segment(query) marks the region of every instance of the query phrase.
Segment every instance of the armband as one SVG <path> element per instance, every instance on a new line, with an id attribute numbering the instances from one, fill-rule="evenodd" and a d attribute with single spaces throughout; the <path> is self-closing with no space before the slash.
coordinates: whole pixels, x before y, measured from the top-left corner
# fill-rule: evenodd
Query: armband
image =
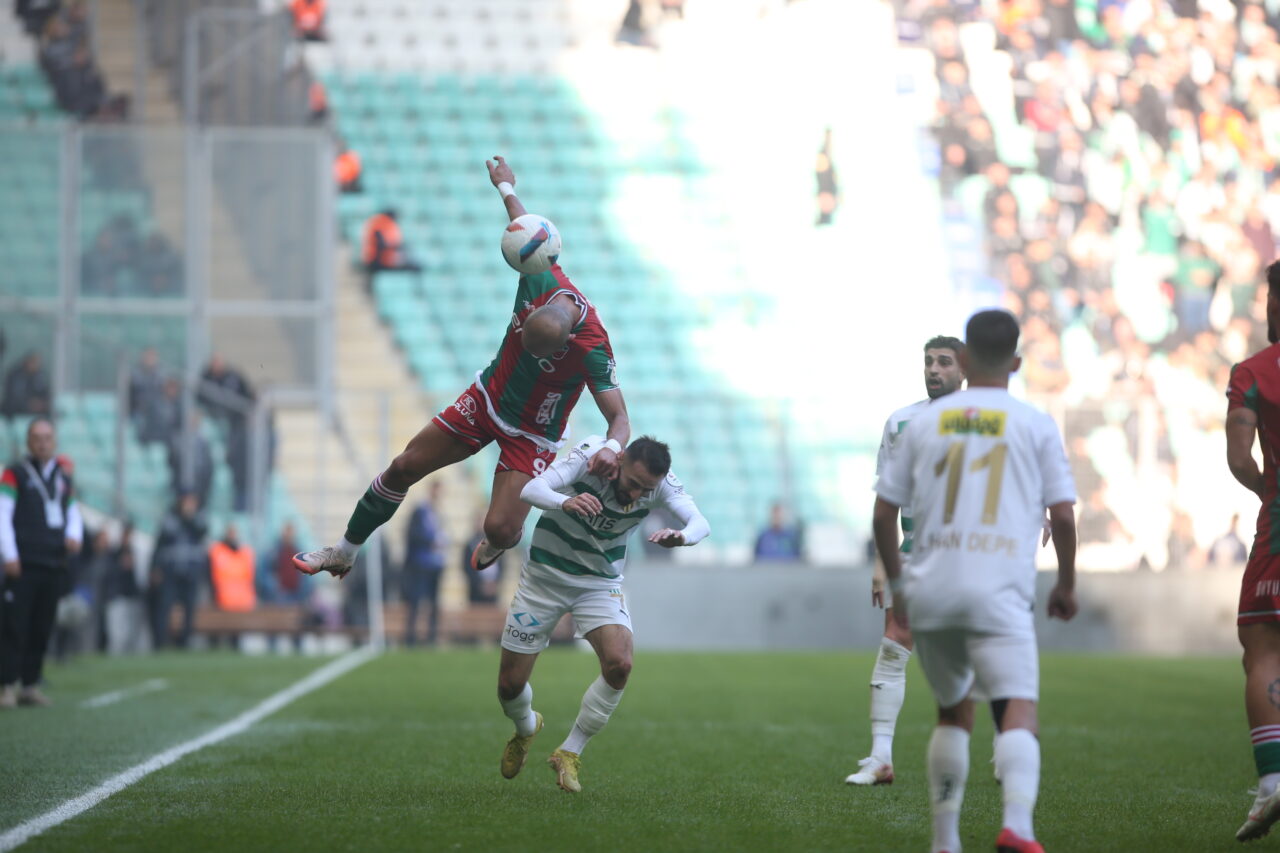
<path id="1" fill-rule="evenodd" d="M 507 197 L 514 195 L 514 188 L 511 183 L 504 181 L 496 185 L 496 187 L 504 201 Z"/>
<path id="2" fill-rule="evenodd" d="M 622 450 L 621 446 L 617 440 L 611 438 L 604 442 L 603 447 L 610 449 L 616 454 L 620 454 Z"/>

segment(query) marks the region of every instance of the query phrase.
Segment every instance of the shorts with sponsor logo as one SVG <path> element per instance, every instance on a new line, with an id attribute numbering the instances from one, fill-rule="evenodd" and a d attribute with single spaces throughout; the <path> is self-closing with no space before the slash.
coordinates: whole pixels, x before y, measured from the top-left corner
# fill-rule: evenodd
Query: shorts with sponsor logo
<path id="1" fill-rule="evenodd" d="M 516 653 L 535 654 L 547 648 L 552 633 L 564 614 L 571 613 L 574 619 L 576 636 L 582 636 L 604 625 L 622 625 L 631 631 L 632 625 L 621 588 L 614 582 L 602 578 L 580 579 L 549 568 L 526 565 L 521 574 L 518 589 L 511 603 L 501 640 L 502 647 Z"/>
<path id="2" fill-rule="evenodd" d="M 939 706 L 946 708 L 953 707 L 972 693 L 974 698 L 984 700 L 1015 699 L 1038 700 L 1038 652 L 1034 633 L 1018 632 L 1005 634 L 981 632 L 960 627 L 926 631 L 912 631 L 916 654 Z"/>
<path id="3" fill-rule="evenodd" d="M 1242 581 L 1237 624 L 1242 625 L 1280 621 L 1280 555 L 1270 554 L 1268 548 L 1255 545 L 1246 566 Z"/>
<path id="4" fill-rule="evenodd" d="M 459 396 L 457 400 L 434 417 L 433 423 L 470 448 L 473 455 L 492 441 L 497 441 L 500 449 L 497 472 L 512 470 L 536 476 L 555 460 L 555 450 L 542 447 L 527 437 L 508 435 L 490 417 L 482 391 L 474 384 Z"/>

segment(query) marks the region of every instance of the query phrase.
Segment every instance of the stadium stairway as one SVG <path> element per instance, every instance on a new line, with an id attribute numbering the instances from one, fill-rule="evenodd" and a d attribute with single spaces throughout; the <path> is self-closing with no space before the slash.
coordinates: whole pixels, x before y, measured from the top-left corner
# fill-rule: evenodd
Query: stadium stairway
<path id="1" fill-rule="evenodd" d="M 137 4 L 132 0 L 99 0 L 95 5 L 95 44 L 99 65 L 112 91 L 134 93 L 136 67 L 135 58 L 139 56 L 142 46 L 138 44 Z M 177 124 L 180 119 L 180 109 L 172 97 L 168 77 L 160 70 L 152 66 L 146 69 L 141 104 L 135 99 L 132 105 L 133 117 L 137 121 Z"/>

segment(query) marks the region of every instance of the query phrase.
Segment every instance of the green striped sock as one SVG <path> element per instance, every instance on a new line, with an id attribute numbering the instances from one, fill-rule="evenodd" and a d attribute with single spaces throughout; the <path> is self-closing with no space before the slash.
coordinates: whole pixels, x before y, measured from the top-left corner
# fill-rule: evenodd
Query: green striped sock
<path id="1" fill-rule="evenodd" d="M 1258 776 L 1261 777 L 1269 774 L 1280 773 L 1280 741 L 1271 741 L 1254 744 L 1253 750 Z"/>
<path id="2" fill-rule="evenodd" d="M 357 504 L 348 522 L 345 537 L 351 544 L 362 545 L 374 531 L 392 517 L 404 499 L 405 493 L 392 490 L 383 485 L 381 474 L 371 484 Z"/>

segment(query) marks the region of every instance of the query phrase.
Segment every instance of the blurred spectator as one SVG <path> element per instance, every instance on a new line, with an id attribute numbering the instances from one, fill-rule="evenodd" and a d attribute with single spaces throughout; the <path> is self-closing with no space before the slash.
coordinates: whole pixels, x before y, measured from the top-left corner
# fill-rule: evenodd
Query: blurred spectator
<path id="1" fill-rule="evenodd" d="M 165 378 L 159 368 L 159 356 L 155 347 L 147 347 L 140 355 L 138 363 L 131 368 L 128 386 L 129 416 L 139 441 L 143 443 L 167 441 L 171 435 L 172 423 L 166 423 L 167 418 L 160 412 L 164 405 L 165 389 Z"/>
<path id="2" fill-rule="evenodd" d="M 214 602 L 219 609 L 234 612 L 248 612 L 254 610 L 257 604 L 255 584 L 255 555 L 253 549 L 240 541 L 238 528 L 235 523 L 228 523 L 222 538 L 210 545 L 208 557 Z"/>
<path id="3" fill-rule="evenodd" d="M 1080 510 L 1077 525 L 1079 543 L 1083 545 L 1097 543 L 1115 543 L 1131 539 L 1114 513 L 1107 504 L 1105 484 L 1101 484 L 1098 488 L 1091 491 Z"/>
<path id="4" fill-rule="evenodd" d="M 1204 246 L 1194 239 L 1183 241 L 1178 257 L 1177 269 L 1173 279 L 1176 290 L 1176 309 L 1180 332 L 1189 337 L 1209 328 L 1209 311 L 1215 287 L 1221 272 L 1220 265 L 1206 254 Z"/>
<path id="5" fill-rule="evenodd" d="M 226 442 L 226 460 L 232 472 L 233 488 L 233 509 L 238 512 L 244 512 L 248 504 L 249 468 L 249 419 L 256 397 L 253 388 L 239 371 L 227 365 L 220 355 L 215 353 L 202 375 L 197 400 L 222 427 Z"/>
<path id="6" fill-rule="evenodd" d="M 1232 515 L 1228 531 L 1214 541 L 1210 547 L 1208 554 L 1209 565 L 1214 568 L 1224 569 L 1237 568 L 1245 564 L 1248 557 L 1248 549 L 1238 530 L 1239 520 L 1239 513 Z"/>
<path id="7" fill-rule="evenodd" d="M 137 263 L 138 272 L 144 291 L 144 295 L 150 297 L 164 297 L 180 295 L 183 287 L 183 261 L 168 239 L 160 231 L 153 231 L 147 238 L 140 251 Z"/>
<path id="8" fill-rule="evenodd" d="M 480 571 L 466 569 L 468 585 L 468 601 L 473 604 L 497 604 L 504 562 L 501 558 L 487 568 Z M 468 567 L 470 558 L 475 548 L 484 537 L 483 529 L 484 513 L 480 512 L 474 520 L 472 527 L 476 532 L 461 548 L 461 565 Z"/>
<path id="9" fill-rule="evenodd" d="M 327 35 L 325 31 L 326 0 L 290 0 L 289 9 L 293 22 L 295 34 L 298 38 L 308 41 L 327 41 Z"/>
<path id="10" fill-rule="evenodd" d="M 1175 571 L 1199 569 L 1203 567 L 1205 555 L 1196 542 L 1191 516 L 1184 511 L 1176 510 L 1174 514 L 1168 541 L 1168 558 L 1167 569 Z"/>
<path id="11" fill-rule="evenodd" d="M 421 271 L 421 265 L 413 259 L 406 249 L 396 210 L 387 208 L 371 217 L 365 224 L 362 253 L 362 260 L 369 275 L 368 286 L 372 288 L 373 275 L 380 271 L 389 270 Z"/>
<path id="12" fill-rule="evenodd" d="M 649 33 L 649 26 L 645 7 L 641 0 L 629 0 L 627 8 L 615 39 L 617 43 L 653 48 L 657 46 Z"/>
<path id="13" fill-rule="evenodd" d="M 211 489 L 214 471 L 214 463 L 210 443 L 201 430 L 202 418 L 198 412 L 192 412 L 185 431 L 176 428 L 177 420 L 167 442 L 167 460 L 170 473 L 170 483 L 175 497 L 185 494 L 194 494 L 199 511 L 206 507 Z M 169 403 L 180 404 L 177 379 L 169 379 L 165 386 L 165 400 Z"/>
<path id="14" fill-rule="evenodd" d="M 0 402 L 0 415 L 11 417 L 18 415 L 47 415 L 50 411 L 51 392 L 48 378 L 43 369 L 42 356 L 34 350 L 29 352 L 6 375 L 3 398 Z"/>
<path id="15" fill-rule="evenodd" d="M 828 127 L 824 132 L 822 145 L 817 157 L 815 172 L 817 187 L 818 216 L 816 225 L 826 225 L 831 223 L 839 202 L 837 177 L 832 158 L 832 131 Z"/>
<path id="16" fill-rule="evenodd" d="M 340 144 L 334 168 L 335 176 L 340 192 L 345 193 L 358 193 L 363 192 L 362 177 L 362 164 L 358 154 L 344 144 Z"/>
<path id="17" fill-rule="evenodd" d="M 115 655 L 147 651 L 149 647 L 146 629 L 145 609 L 138 581 L 137 564 L 132 522 L 126 522 L 122 530 L 119 543 L 108 551 L 100 586 L 104 609 L 105 628 L 108 653 Z"/>
<path id="18" fill-rule="evenodd" d="M 43 31 L 48 20 L 61 9 L 61 0 L 15 0 L 14 9 L 16 15 L 23 21 L 23 27 L 28 34 L 35 36 Z"/>
<path id="19" fill-rule="evenodd" d="M 329 117 L 329 108 L 327 94 L 323 85 L 318 81 L 312 81 L 308 88 L 308 121 L 313 124 L 321 124 Z"/>
<path id="20" fill-rule="evenodd" d="M 441 483 L 432 482 L 428 499 L 422 500 L 415 508 L 408 523 L 405 559 L 402 579 L 403 593 L 407 606 L 405 632 L 406 644 L 411 646 L 417 643 L 417 613 L 424 601 L 428 606 L 426 642 L 433 645 L 437 637 L 439 605 L 438 598 L 440 580 L 444 570 L 444 551 L 447 541 L 437 510 L 441 503 Z"/>
<path id="21" fill-rule="evenodd" d="M 296 538 L 295 525 L 291 522 L 285 522 L 282 527 L 272 560 L 271 573 L 274 579 L 273 597 L 277 603 L 299 603 L 307 598 L 306 576 L 297 571 L 293 563 L 293 556 L 300 551 Z"/>
<path id="22" fill-rule="evenodd" d="M 755 559 L 759 561 L 774 560 L 788 561 L 799 560 L 802 554 L 802 532 L 799 525 L 788 523 L 786 511 L 782 504 L 776 502 L 771 508 L 769 525 L 758 535 L 755 545 Z"/>
<path id="23" fill-rule="evenodd" d="M 150 572 L 150 584 L 152 592 L 152 627 L 153 647 L 160 649 L 171 643 L 170 620 L 173 607 L 176 603 L 182 607 L 182 621 L 176 644 L 184 648 L 189 644 L 196 601 L 200 586 L 208 577 L 207 528 L 198 511 L 197 498 L 192 494 L 183 494 L 163 520 L 153 553 Z"/>

